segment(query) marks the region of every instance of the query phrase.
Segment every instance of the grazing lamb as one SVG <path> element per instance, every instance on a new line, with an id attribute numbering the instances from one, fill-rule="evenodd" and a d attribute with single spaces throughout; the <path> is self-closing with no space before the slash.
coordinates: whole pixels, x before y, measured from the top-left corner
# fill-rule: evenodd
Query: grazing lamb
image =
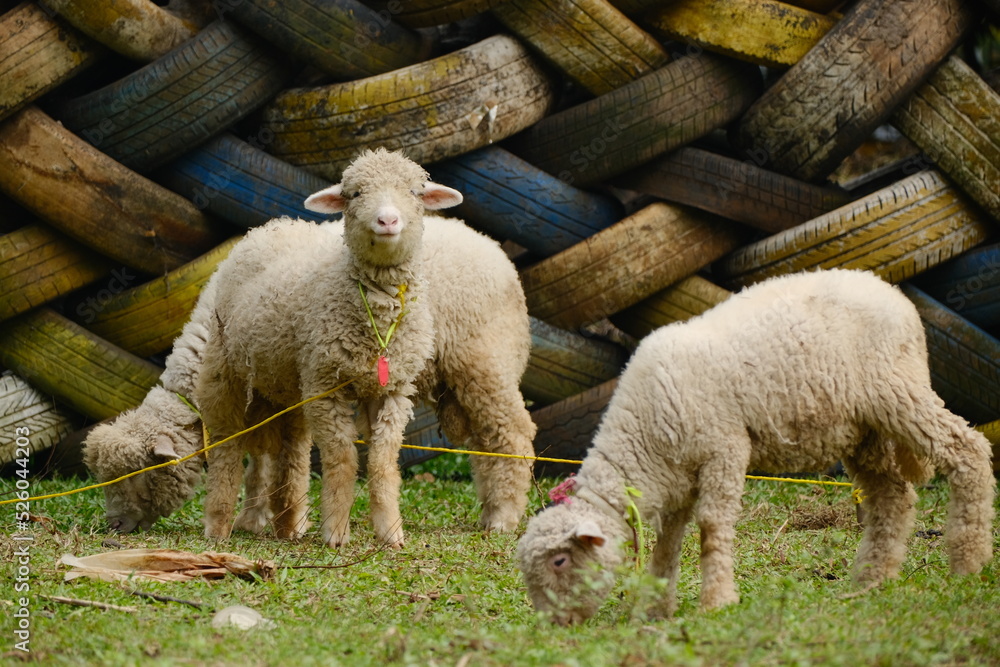
<path id="1" fill-rule="evenodd" d="M 524 297 L 515 268 L 496 243 L 457 220 L 426 217 L 423 244 L 426 262 L 434 269 L 426 276 L 431 308 L 436 325 L 434 365 L 420 376 L 421 395 L 435 404 L 441 428 L 452 443 L 480 450 L 531 456 L 535 428 L 517 387 L 529 359 L 530 335 Z M 162 379 L 182 377 L 185 382 L 168 384 L 164 404 L 154 399 L 162 393 L 154 389 L 140 408 L 122 414 L 114 423 L 96 428 L 86 440 L 85 456 L 88 467 L 101 482 L 166 460 L 154 448 L 155 441 L 170 439 L 175 445 L 165 456 L 186 456 L 202 446 L 200 425 L 173 392 L 189 397 L 201 365 L 202 351 L 215 304 L 214 281 L 204 289 L 191 320 L 175 343 Z M 203 464 L 199 459 L 152 471 L 104 489 L 110 527 L 127 532 L 138 526 L 145 528 L 180 507 L 193 493 Z M 530 480 L 530 462 L 477 456 L 471 461 L 483 512 L 480 523 L 489 530 L 515 529 L 524 511 Z M 320 224 L 288 221 L 272 232 L 294 256 L 314 248 L 333 254 L 343 251 L 341 222 Z M 271 515 L 266 503 L 250 501 L 268 494 L 267 479 L 253 458 L 245 480 L 247 500 L 234 527 L 261 533 Z M 172 481 L 181 469 L 180 484 Z"/>
<path id="2" fill-rule="evenodd" d="M 83 452 L 85 464 L 99 482 L 109 481 L 138 470 L 191 454 L 204 446 L 201 420 L 185 402 L 192 396 L 210 326 L 214 317 L 215 281 L 211 279 L 203 288 L 190 318 L 173 344 L 158 386 L 152 388 L 140 405 L 119 415 L 113 422 L 98 425 L 86 436 Z M 105 488 L 106 513 L 110 529 L 128 533 L 137 528 L 149 529 L 155 521 L 172 513 L 194 495 L 196 483 L 200 482 L 203 458 L 195 457 L 187 461 L 132 477 Z M 267 457 L 252 462 L 246 473 L 246 485 L 256 493 L 248 496 L 235 525 L 240 529 L 260 532 L 270 519 L 272 513 L 265 500 L 268 496 L 267 484 L 271 476 Z"/>
<path id="3" fill-rule="evenodd" d="M 655 528 L 658 538 L 649 568 L 654 575 L 668 578 L 668 593 L 653 612 L 668 615 L 674 612 L 682 535 L 692 515 L 701 531 L 702 608 L 714 608 L 739 600 L 734 582 L 732 548 L 745 474 L 749 469 L 772 471 L 818 471 L 840 458 L 863 494 L 866 525 L 853 574 L 857 582 L 872 585 L 897 574 L 915 514 L 913 483 L 926 480 L 936 467 L 949 477 L 952 492 L 946 535 L 952 571 L 961 574 L 977 572 L 990 558 L 994 487 L 988 442 L 944 406 L 930 386 L 924 331 L 915 309 L 900 291 L 869 273 L 836 270 L 776 278 L 746 289 L 698 318 L 656 330 L 641 343 L 626 368 L 567 500 L 551 506 L 531 519 L 516 552 L 534 607 L 552 612 L 555 621 L 566 624 L 589 619 L 607 593 L 633 529 L 626 518 L 629 486 L 643 494 L 634 501 L 643 521 Z"/>

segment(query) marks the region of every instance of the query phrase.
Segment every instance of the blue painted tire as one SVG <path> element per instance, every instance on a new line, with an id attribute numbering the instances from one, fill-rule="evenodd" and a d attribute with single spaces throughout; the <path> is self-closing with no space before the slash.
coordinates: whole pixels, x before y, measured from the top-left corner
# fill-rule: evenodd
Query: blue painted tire
<path id="1" fill-rule="evenodd" d="M 216 21 L 182 44 L 148 65 L 107 86 L 69 101 L 59 109 L 58 116 L 65 126 L 117 161 L 138 172 L 147 172 L 181 155 L 228 128 L 276 95 L 287 82 L 289 73 L 256 39 L 228 22 Z"/>
<path id="2" fill-rule="evenodd" d="M 932 386 L 950 409 L 973 423 L 983 424 L 1000 419 L 1000 341 L 947 308 L 911 284 L 903 284 L 902 288 L 907 297 L 914 303 L 924 324 L 927 340 Z"/>
<path id="3" fill-rule="evenodd" d="M 922 290 L 977 326 L 995 333 L 1000 331 L 1000 243 L 970 251 L 924 274 L 914 281 Z"/>
<path id="4" fill-rule="evenodd" d="M 321 216 L 304 208 L 303 201 L 311 194 L 329 185 L 325 180 L 276 158 L 229 133 L 225 133 L 159 169 L 152 176 L 157 182 L 191 200 L 196 206 L 232 223 L 247 228 L 259 225 L 272 218 L 284 215 L 312 220 L 322 220 Z"/>
<path id="5" fill-rule="evenodd" d="M 569 185 L 542 171 L 507 151 L 497 147 L 486 147 L 428 167 L 433 180 L 460 190 L 464 196 L 464 203 L 453 210 L 455 215 L 464 219 L 472 226 L 496 238 L 512 240 L 538 255 L 547 256 L 555 254 L 585 239 L 620 220 L 624 214 L 621 204 L 612 198 L 584 191 Z"/>

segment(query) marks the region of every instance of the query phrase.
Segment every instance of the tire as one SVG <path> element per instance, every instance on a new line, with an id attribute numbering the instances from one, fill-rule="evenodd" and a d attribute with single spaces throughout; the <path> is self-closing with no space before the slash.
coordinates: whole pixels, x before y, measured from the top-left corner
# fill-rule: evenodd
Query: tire
<path id="1" fill-rule="evenodd" d="M 977 427 L 977 430 L 981 431 L 987 438 L 990 442 L 992 446 L 992 450 L 993 472 L 996 473 L 1000 472 L 1000 419 Z"/>
<path id="2" fill-rule="evenodd" d="M 5 297 L 0 302 L 0 321 L 13 317 L 98 280 L 109 272 L 111 267 L 102 257 L 60 234 L 40 225 L 29 225 L 0 237 L 0 293 Z"/>
<path id="3" fill-rule="evenodd" d="M 852 197 L 842 190 L 805 183 L 780 174 L 762 169 L 749 160 L 741 161 L 691 147 L 684 147 L 612 180 L 615 185 L 670 201 L 689 205 L 773 233 L 788 229 L 850 202 Z"/>
<path id="4" fill-rule="evenodd" d="M 67 127 L 116 160 L 136 171 L 147 172 L 179 156 L 224 130 L 272 98 L 282 87 L 288 76 L 286 69 L 268 54 L 267 50 L 232 24 L 216 21 L 185 43 L 148 65 L 112 84 L 63 104 L 58 115 Z"/>
<path id="5" fill-rule="evenodd" d="M 558 403 L 532 412 L 532 417 L 538 427 L 536 456 L 579 461 L 585 457 L 601 419 L 617 385 L 617 379 L 612 379 L 581 394 L 568 398 Z M 535 466 L 535 476 L 555 477 L 568 475 L 580 467 L 575 464 L 544 462 L 538 461 Z"/>
<path id="6" fill-rule="evenodd" d="M 120 54 L 143 63 L 152 61 L 193 36 L 199 27 L 170 13 L 150 0 L 44 0 L 45 6 L 59 13 L 78 30 Z"/>
<path id="7" fill-rule="evenodd" d="M 423 402 L 415 404 L 413 417 L 407 425 L 404 436 L 404 444 L 413 445 L 428 447 L 442 447 L 451 449 L 455 448 L 442 433 L 435 410 Z M 401 468 L 406 468 L 439 456 L 441 453 L 410 449 L 404 447 L 399 453 L 399 463 Z"/>
<path id="8" fill-rule="evenodd" d="M 61 231 L 118 263 L 156 276 L 178 267 L 204 253 L 223 239 L 212 230 L 209 220 L 188 201 L 145 179 L 82 141 L 35 107 L 28 107 L 0 125 L 0 189 Z"/>
<path id="9" fill-rule="evenodd" d="M 602 95 L 655 70 L 668 62 L 669 57 L 663 47 L 605 0 L 508 0 L 494 7 L 493 13 L 509 30 L 534 48 L 576 84 L 596 96 Z"/>
<path id="10" fill-rule="evenodd" d="M 540 405 L 548 405 L 577 394 L 617 376 L 626 362 L 626 354 L 624 350 L 613 344 L 590 338 L 555 327 L 535 318 L 531 318 L 532 347 L 527 369 L 522 379 L 521 388 L 526 398 Z"/>
<path id="11" fill-rule="evenodd" d="M 138 357 L 147 357 L 170 348 L 188 320 L 202 289 L 214 272 L 217 266 L 229 253 L 241 236 L 223 243 L 197 259 L 165 275 L 144 284 L 114 294 L 109 291 L 78 300 L 72 311 L 89 331 Z"/>
<path id="12" fill-rule="evenodd" d="M 48 308 L 42 308 L 0 323 L 0 363 L 17 373 L 42 392 L 56 397 L 76 411 L 92 419 L 103 420 L 138 405 L 156 383 L 162 369 L 111 345 Z"/>
<path id="13" fill-rule="evenodd" d="M 610 318 L 613 324 L 629 335 L 637 339 L 643 338 L 657 328 L 677 322 L 682 322 L 703 313 L 729 298 L 732 293 L 699 276 L 691 276 L 614 315 Z"/>
<path id="14" fill-rule="evenodd" d="M 297 58 L 321 69 L 339 80 L 362 78 L 398 69 L 426 59 L 430 50 L 419 34 L 395 23 L 356 0 L 289 0 L 279 3 L 268 0 L 244 0 L 232 6 L 233 17 L 260 36 Z"/>
<path id="15" fill-rule="evenodd" d="M 338 181 L 341 171 L 363 146 L 380 145 L 391 150 L 404 150 L 410 158 L 421 164 L 433 163 L 496 142 L 540 120 L 548 111 L 554 98 L 550 82 L 525 48 L 512 37 L 497 35 L 439 58 L 367 79 L 316 88 L 287 90 L 264 109 L 262 130 L 275 135 L 267 150 L 278 157 L 332 181 Z M 497 112 L 491 122 L 489 109 Z"/>
<path id="16" fill-rule="evenodd" d="M 836 18 L 781 2 L 766 0 L 679 0 L 644 14 L 641 21 L 655 36 L 688 44 L 696 44 L 711 51 L 763 66 L 777 68 L 787 68 L 798 62 L 837 22 Z"/>
<path id="17" fill-rule="evenodd" d="M 914 279 L 914 284 L 930 296 L 972 323 L 994 334 L 1000 333 L 1000 243 L 967 252 Z"/>
<path id="18" fill-rule="evenodd" d="M 807 181 L 823 179 L 886 120 L 894 108 L 905 100 L 947 55 L 973 23 L 973 10 L 962 0 L 858 0 L 830 32 L 756 101 L 743 117 L 736 133 L 736 143 L 749 154 L 761 157 L 768 168 Z"/>
<path id="19" fill-rule="evenodd" d="M 403 1 L 383 0 L 369 0 L 368 4 L 384 18 L 388 18 L 414 28 L 435 26 L 454 22 L 480 14 L 504 2 L 506 0 L 407 0 Z"/>
<path id="20" fill-rule="evenodd" d="M 284 215 L 310 220 L 320 219 L 317 213 L 305 209 L 304 202 L 308 196 L 330 185 L 327 181 L 278 159 L 229 133 L 224 133 L 150 174 L 152 179 L 188 199 L 198 208 L 244 228 L 257 226 L 273 218 Z M 255 143 L 264 144 L 255 136 Z"/>
<path id="21" fill-rule="evenodd" d="M 715 265 L 713 270 L 719 277 L 736 285 L 748 285 L 772 276 L 816 269 L 839 268 L 871 270 L 889 282 L 900 282 L 986 241 L 992 233 L 992 224 L 960 191 L 948 184 L 938 172 L 927 171 L 916 174 L 843 207 L 798 226 L 742 248 Z"/>
<path id="22" fill-rule="evenodd" d="M 924 151 L 927 156 L 995 219 L 1000 221 L 1000 95 L 989 87 L 968 65 L 952 55 L 933 74 L 928 80 L 895 111 L 890 119 L 893 125 Z"/>
<path id="23" fill-rule="evenodd" d="M 24 447 L 24 439 L 18 444 L 19 437 L 25 438 L 31 455 L 52 447 L 76 428 L 73 418 L 63 410 L 59 409 L 51 399 L 33 388 L 19 376 L 8 371 L 0 374 L 0 466 L 24 457 L 18 454 L 19 447 Z"/>
<path id="24" fill-rule="evenodd" d="M 744 241 L 735 224 L 685 207 L 654 203 L 584 242 L 520 271 L 530 314 L 555 326 L 571 329 L 596 321 L 632 305 L 687 276 L 739 246 Z"/>
<path id="25" fill-rule="evenodd" d="M 514 241 L 540 257 L 547 257 L 566 249 L 615 223 L 623 217 L 623 209 L 617 200 L 570 186 L 499 147 L 486 147 L 431 166 L 427 168 L 435 181 L 457 189 L 464 194 L 464 202 L 453 210 L 453 215 L 464 219 L 472 226 L 498 239 Z"/>
<path id="26" fill-rule="evenodd" d="M 57 17 L 51 17 L 35 3 L 24 2 L 0 16 L 0 120 L 9 117 L 19 109 L 95 63 L 100 59 L 101 48 Z"/>
<path id="27" fill-rule="evenodd" d="M 927 339 L 932 385 L 951 410 L 974 423 L 986 423 L 1000 419 L 1000 341 L 973 325 L 911 285 L 905 283 L 901 288 L 916 307 L 923 321 Z"/>
<path id="28" fill-rule="evenodd" d="M 738 118 L 759 94 L 760 76 L 756 67 L 730 62 L 716 56 L 704 55 L 682 58 L 600 97 L 547 117 L 513 139 L 506 146 L 514 153 L 568 184 L 583 186 L 607 179 L 696 139 Z"/>

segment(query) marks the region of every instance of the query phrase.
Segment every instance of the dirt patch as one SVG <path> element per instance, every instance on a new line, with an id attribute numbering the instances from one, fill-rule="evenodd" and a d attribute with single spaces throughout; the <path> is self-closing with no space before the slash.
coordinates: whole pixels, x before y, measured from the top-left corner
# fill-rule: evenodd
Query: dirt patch
<path id="1" fill-rule="evenodd" d="M 846 529 L 857 525 L 855 506 L 850 503 L 839 503 L 835 505 L 814 505 L 797 507 L 793 509 L 788 524 L 789 528 L 795 530 L 814 530 L 825 529 L 834 527 Z"/>

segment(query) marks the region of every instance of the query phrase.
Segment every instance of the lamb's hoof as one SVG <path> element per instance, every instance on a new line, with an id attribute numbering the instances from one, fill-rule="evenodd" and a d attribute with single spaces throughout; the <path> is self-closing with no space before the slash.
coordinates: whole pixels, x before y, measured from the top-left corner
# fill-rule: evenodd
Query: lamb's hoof
<path id="1" fill-rule="evenodd" d="M 258 510 L 244 510 L 239 513 L 234 523 L 234 529 L 246 531 L 258 535 L 263 533 L 270 521 L 270 513 L 265 510 Z"/>
<path id="2" fill-rule="evenodd" d="M 312 522 L 307 521 L 302 521 L 296 526 L 291 527 L 278 525 L 275 530 L 275 533 L 278 538 L 293 541 L 300 540 L 305 534 Z"/>
<path id="3" fill-rule="evenodd" d="M 726 591 L 724 592 L 718 592 L 715 594 L 707 596 L 703 593 L 701 601 L 701 608 L 705 611 L 709 611 L 721 608 L 730 604 L 738 604 L 740 600 L 738 593 L 734 591 Z"/>
<path id="4" fill-rule="evenodd" d="M 346 545 L 348 543 L 350 536 L 349 531 L 345 530 L 346 531 L 335 531 L 325 535 L 325 542 L 328 547 L 333 548 L 339 548 Z"/>
<path id="5" fill-rule="evenodd" d="M 396 529 L 396 530 L 379 533 L 379 538 L 383 544 L 393 549 L 402 549 L 405 542 L 403 531 L 400 529 Z"/>
<path id="6" fill-rule="evenodd" d="M 497 511 L 491 512 L 484 512 L 480 520 L 480 524 L 487 532 L 508 532 L 516 529 L 520 521 L 520 515 L 514 515 L 509 512 Z"/>
<path id="7" fill-rule="evenodd" d="M 220 526 L 206 523 L 206 526 L 204 532 L 204 536 L 207 538 L 219 540 L 229 539 L 231 531 Z"/>

